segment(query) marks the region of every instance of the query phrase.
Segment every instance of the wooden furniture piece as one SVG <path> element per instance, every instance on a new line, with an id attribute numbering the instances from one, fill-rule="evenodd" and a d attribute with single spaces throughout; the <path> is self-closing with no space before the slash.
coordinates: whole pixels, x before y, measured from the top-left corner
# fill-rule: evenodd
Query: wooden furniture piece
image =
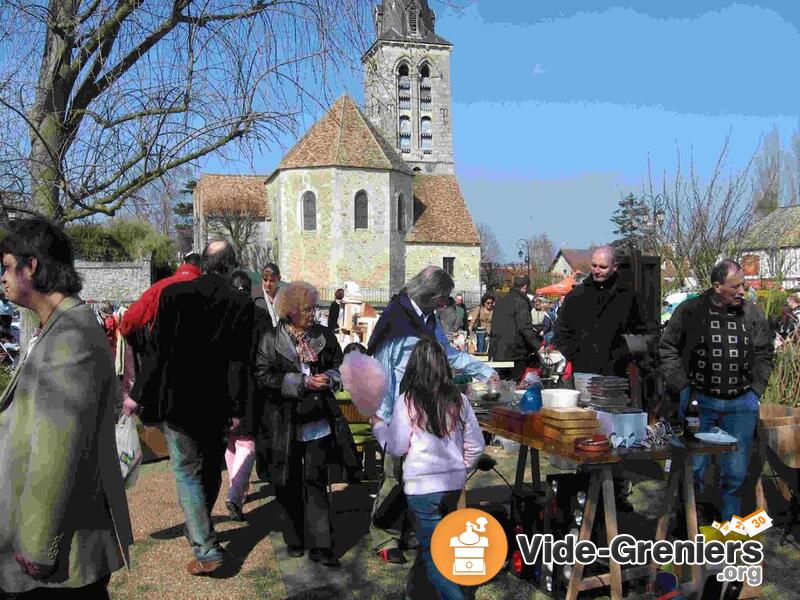
<path id="1" fill-rule="evenodd" d="M 686 448 L 660 447 L 647 450 L 612 449 L 606 452 L 577 452 L 572 445 L 540 437 L 528 437 L 501 429 L 484 420 L 480 424 L 483 431 L 510 439 L 520 444 L 514 487 L 515 492 L 520 493 L 525 481 L 526 462 L 529 454 L 531 462 L 531 477 L 534 487 L 541 490 L 545 487 L 540 475 L 539 452 L 571 460 L 591 474 L 578 541 L 590 540 L 600 495 L 602 491 L 607 548 L 618 532 L 617 513 L 611 468 L 618 464 L 638 460 L 672 460 L 666 493 L 664 509 L 657 523 L 655 541 L 665 540 L 679 488 L 682 484 L 688 537 L 692 539 L 699 534 L 693 476 L 693 456 L 700 454 L 719 454 L 735 450 L 736 444 L 709 444 L 696 441 L 686 442 Z M 622 581 L 647 577 L 651 585 L 656 580 L 657 564 L 622 568 L 620 564 L 610 560 L 610 573 L 583 578 L 584 565 L 574 563 L 566 595 L 567 600 L 576 600 L 580 591 L 609 586 L 612 600 L 622 599 Z M 701 590 L 701 567 L 694 564 L 691 568 L 691 581 L 680 587 L 685 594 Z"/>

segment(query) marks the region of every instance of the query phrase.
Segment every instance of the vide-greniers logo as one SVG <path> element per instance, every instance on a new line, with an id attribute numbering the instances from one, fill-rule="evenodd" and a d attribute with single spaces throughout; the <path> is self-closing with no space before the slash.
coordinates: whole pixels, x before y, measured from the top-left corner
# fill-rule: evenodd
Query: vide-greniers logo
<path id="1" fill-rule="evenodd" d="M 434 563 L 442 575 L 451 581 L 463 586 L 474 586 L 479 585 L 491 579 L 503 568 L 508 552 L 508 542 L 503 528 L 495 518 L 486 512 L 476 509 L 461 509 L 447 515 L 435 528 L 431 542 L 431 552 Z"/>

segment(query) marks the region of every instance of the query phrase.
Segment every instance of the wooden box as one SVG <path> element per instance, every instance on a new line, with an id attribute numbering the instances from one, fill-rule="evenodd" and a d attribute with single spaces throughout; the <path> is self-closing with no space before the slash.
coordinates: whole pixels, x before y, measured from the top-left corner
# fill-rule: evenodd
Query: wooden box
<path id="1" fill-rule="evenodd" d="M 543 419 L 541 413 L 532 413 L 525 415 L 526 417 L 522 425 L 522 436 L 529 438 L 539 438 L 543 437 Z"/>
<path id="2" fill-rule="evenodd" d="M 528 415 L 520 411 L 516 407 L 502 406 L 495 406 L 490 409 L 491 424 L 494 426 L 509 432 L 520 435 L 522 435 L 523 423 Z"/>
<path id="3" fill-rule="evenodd" d="M 774 404 L 762 404 L 759 408 L 760 425 L 765 428 L 787 425 L 800 425 L 800 408 Z"/>

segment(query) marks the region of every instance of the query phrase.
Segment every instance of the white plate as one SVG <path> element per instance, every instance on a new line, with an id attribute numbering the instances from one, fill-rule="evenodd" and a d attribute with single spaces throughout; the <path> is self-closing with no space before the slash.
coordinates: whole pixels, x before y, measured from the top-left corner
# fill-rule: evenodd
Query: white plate
<path id="1" fill-rule="evenodd" d="M 522 397 L 528 391 L 526 390 L 514 390 L 514 394 L 517 396 Z"/>
<path id="2" fill-rule="evenodd" d="M 738 442 L 737 438 L 725 434 L 705 432 L 695 433 L 695 438 L 706 443 L 719 444 L 725 444 L 736 443 Z"/>

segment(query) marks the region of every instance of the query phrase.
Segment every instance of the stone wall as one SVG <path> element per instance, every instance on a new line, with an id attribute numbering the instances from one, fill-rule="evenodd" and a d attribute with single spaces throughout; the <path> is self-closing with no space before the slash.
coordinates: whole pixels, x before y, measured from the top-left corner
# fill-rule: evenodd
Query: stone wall
<path id="1" fill-rule="evenodd" d="M 455 284 L 454 292 L 462 291 L 480 293 L 480 246 L 424 244 L 415 244 L 406 245 L 406 279 L 411 278 L 425 267 L 431 265 L 443 267 L 443 258 L 448 257 L 454 257 L 454 271 L 453 276 Z"/>
<path id="2" fill-rule="evenodd" d="M 340 168 L 310 168 L 281 171 L 268 185 L 268 193 L 272 206 L 278 265 L 285 280 L 303 279 L 319 287 L 339 287 L 346 281 L 354 281 L 364 288 L 389 289 L 400 273 L 402 262 L 402 237 L 396 231 L 396 193 L 402 190 L 407 201 L 407 213 L 411 206 L 412 176 L 400 176 L 388 171 Z M 304 231 L 302 220 L 302 195 L 311 190 L 316 196 L 316 230 Z M 368 198 L 368 229 L 354 229 L 354 201 L 356 193 L 364 189 Z"/>
<path id="3" fill-rule="evenodd" d="M 83 288 L 79 295 L 85 300 L 131 302 L 138 299 L 144 290 L 151 286 L 151 268 L 150 261 L 121 262 L 95 262 L 76 260 L 75 266 L 83 282 Z"/>

